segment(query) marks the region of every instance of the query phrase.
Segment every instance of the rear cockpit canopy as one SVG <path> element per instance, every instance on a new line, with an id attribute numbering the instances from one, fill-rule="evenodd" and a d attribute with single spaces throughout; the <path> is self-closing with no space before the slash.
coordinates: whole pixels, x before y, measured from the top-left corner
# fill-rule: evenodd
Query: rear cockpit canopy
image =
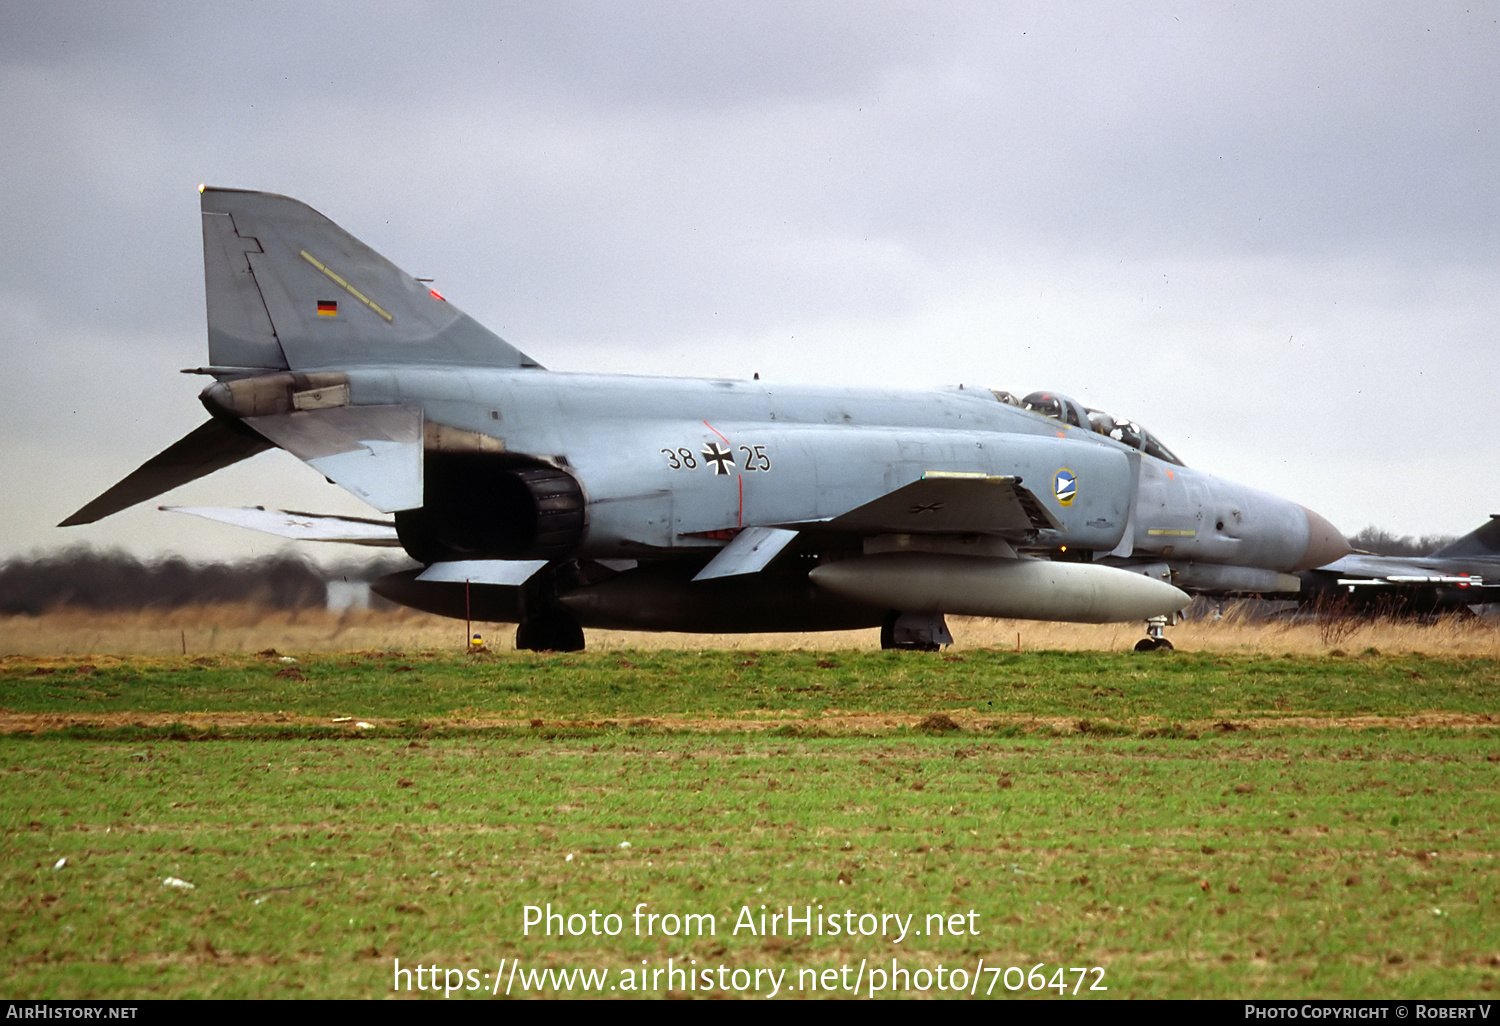
<path id="1" fill-rule="evenodd" d="M 1103 411 L 1085 407 L 1071 397 L 1049 392 L 1034 392 L 1018 401 L 1008 392 L 994 391 L 997 399 L 1075 427 L 1087 427 L 1097 433 L 1113 439 L 1165 462 L 1180 466 L 1186 465 L 1150 432 L 1131 421 L 1117 418 Z"/>

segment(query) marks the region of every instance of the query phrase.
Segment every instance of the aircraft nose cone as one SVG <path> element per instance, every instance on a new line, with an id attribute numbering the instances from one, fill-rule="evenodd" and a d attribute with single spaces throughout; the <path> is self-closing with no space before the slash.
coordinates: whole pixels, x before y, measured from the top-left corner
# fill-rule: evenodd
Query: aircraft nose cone
<path id="1" fill-rule="evenodd" d="M 1352 549 L 1343 535 L 1327 520 L 1312 510 L 1302 507 L 1309 525 L 1309 539 L 1307 548 L 1302 558 L 1292 570 L 1297 571 L 1311 569 L 1325 565 L 1350 553 Z"/>

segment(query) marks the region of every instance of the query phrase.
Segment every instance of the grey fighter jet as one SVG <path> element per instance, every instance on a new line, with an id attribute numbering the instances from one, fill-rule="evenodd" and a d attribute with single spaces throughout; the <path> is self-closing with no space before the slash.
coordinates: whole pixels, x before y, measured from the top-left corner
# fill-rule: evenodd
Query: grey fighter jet
<path id="1" fill-rule="evenodd" d="M 424 567 L 377 581 L 376 591 L 398 602 L 446 615 L 517 623 L 518 648 L 579 650 L 585 627 L 698 632 L 804 631 L 881 627 L 884 647 L 930 649 L 949 642 L 944 613 L 1084 622 L 1147 620 L 1151 636 L 1140 647 L 1167 647 L 1160 627 L 1189 601 L 1182 577 L 1272 589 L 1349 551 L 1328 521 L 1294 503 L 1187 468 L 1148 432 L 1055 394 L 1013 395 L 962 386 L 914 391 L 550 372 L 315 211 L 289 197 L 207 187 L 201 192 L 210 364 L 190 371 L 215 379 L 199 396 L 211 418 L 65 521 L 63 526 L 91 522 L 272 447 L 281 447 L 392 519 L 331 517 L 255 509 L 191 511 L 292 537 L 401 547 Z"/>
<path id="2" fill-rule="evenodd" d="M 1355 552 L 1325 566 L 1298 572 L 1301 585 L 1298 602 L 1321 611 L 1423 617 L 1452 614 L 1467 615 L 1478 608 L 1500 602 L 1500 514 L 1495 514 L 1476 530 L 1426 556 L 1402 557 Z"/>

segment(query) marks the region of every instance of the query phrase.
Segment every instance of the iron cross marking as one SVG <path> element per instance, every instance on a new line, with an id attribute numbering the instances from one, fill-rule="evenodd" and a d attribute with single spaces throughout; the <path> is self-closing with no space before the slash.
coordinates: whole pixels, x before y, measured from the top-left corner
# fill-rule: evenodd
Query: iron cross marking
<path id="1" fill-rule="evenodd" d="M 720 450 L 716 442 L 710 442 L 708 448 L 701 451 L 706 464 L 710 462 L 714 463 L 716 475 L 729 475 L 729 466 L 733 466 L 735 462 L 731 450 Z"/>
<path id="2" fill-rule="evenodd" d="M 910 510 L 911 514 L 916 515 L 923 513 L 930 512 L 935 513 L 941 511 L 944 507 L 944 503 L 940 501 L 931 503 L 913 505 Z"/>

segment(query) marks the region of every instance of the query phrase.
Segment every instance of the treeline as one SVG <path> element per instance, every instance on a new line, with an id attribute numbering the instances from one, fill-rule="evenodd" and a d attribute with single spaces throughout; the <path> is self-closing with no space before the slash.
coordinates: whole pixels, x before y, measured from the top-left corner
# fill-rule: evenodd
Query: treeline
<path id="1" fill-rule="evenodd" d="M 63 606 L 102 610 L 168 608 L 217 603 L 242 603 L 277 609 L 325 606 L 329 580 L 369 581 L 385 573 L 412 564 L 403 557 L 383 556 L 326 568 L 289 555 L 243 563 L 196 563 L 177 557 L 148 562 L 118 551 L 103 552 L 77 547 L 54 554 L 9 561 L 0 565 L 0 615 L 35 615 Z"/>
<path id="2" fill-rule="evenodd" d="M 1348 538 L 1353 548 L 1379 555 L 1409 557 L 1430 555 L 1437 550 L 1457 540 L 1456 536 L 1445 535 L 1399 536 L 1371 526 Z"/>
<path id="3" fill-rule="evenodd" d="M 149 562 L 121 552 L 76 548 L 49 555 L 13 560 L 0 564 L 0 615 L 35 615 L 60 606 L 105 610 L 178 607 L 223 603 L 242 603 L 277 609 L 321 607 L 326 604 L 329 581 L 370 581 L 386 573 L 415 565 L 403 555 L 386 554 L 324 567 L 287 554 L 262 561 L 234 563 L 195 563 L 179 557 Z M 1356 549 L 1391 556 L 1424 556 L 1456 540 L 1451 536 L 1400 536 L 1369 526 L 1348 539 Z"/>

